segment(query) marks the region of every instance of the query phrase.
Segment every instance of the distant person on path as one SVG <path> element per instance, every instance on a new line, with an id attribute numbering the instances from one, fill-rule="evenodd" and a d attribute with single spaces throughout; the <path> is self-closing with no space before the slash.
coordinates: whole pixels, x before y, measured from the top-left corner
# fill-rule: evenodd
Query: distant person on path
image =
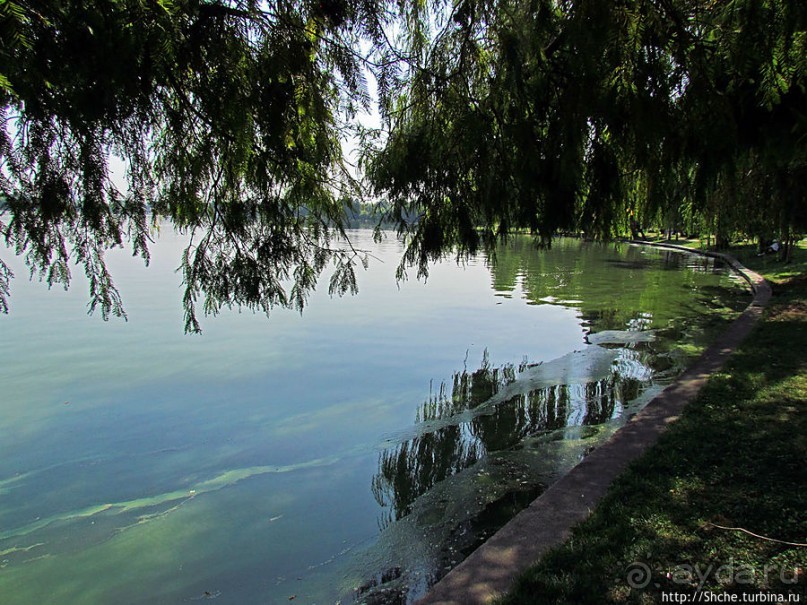
<path id="1" fill-rule="evenodd" d="M 763 252 L 760 253 L 756 256 L 762 256 L 766 254 L 775 254 L 779 252 L 781 248 L 781 244 L 775 239 L 770 245 L 765 248 Z"/>
<path id="2" fill-rule="evenodd" d="M 638 240 L 641 235 L 641 239 L 646 239 L 642 229 L 639 224 L 636 220 L 634 216 L 634 211 L 630 209 L 630 226 L 631 236 L 633 240 Z"/>

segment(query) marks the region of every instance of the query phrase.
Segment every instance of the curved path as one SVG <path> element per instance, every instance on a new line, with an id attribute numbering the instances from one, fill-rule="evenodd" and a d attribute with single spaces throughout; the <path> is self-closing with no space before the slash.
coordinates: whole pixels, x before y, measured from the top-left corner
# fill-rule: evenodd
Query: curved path
<path id="1" fill-rule="evenodd" d="M 770 286 L 761 276 L 745 268 L 733 257 L 719 253 L 703 252 L 669 244 L 655 244 L 655 246 L 720 258 L 748 281 L 753 291 L 753 300 L 746 309 L 694 364 L 601 446 L 594 450 L 566 475 L 548 488 L 544 493 L 437 583 L 417 605 L 449 604 L 458 605 L 474 605 L 486 603 L 507 592 L 515 578 L 549 550 L 568 539 L 571 528 L 589 516 L 612 482 L 628 465 L 654 444 L 668 425 L 676 420 L 686 405 L 695 398 L 711 374 L 721 369 L 727 358 L 746 337 L 760 316 L 771 295 Z"/>

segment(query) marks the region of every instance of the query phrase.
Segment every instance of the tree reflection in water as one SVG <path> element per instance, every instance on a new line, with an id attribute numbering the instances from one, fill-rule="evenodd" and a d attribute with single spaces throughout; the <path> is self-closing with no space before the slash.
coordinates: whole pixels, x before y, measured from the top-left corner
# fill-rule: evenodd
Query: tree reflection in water
<path id="1" fill-rule="evenodd" d="M 627 403 L 637 398 L 651 382 L 646 353 L 634 348 L 623 348 L 606 377 L 578 384 L 555 384 L 517 395 L 490 407 L 482 406 L 508 385 L 516 381 L 528 365 L 492 367 L 486 350 L 479 369 L 469 373 L 467 369 L 454 374 L 449 395 L 446 383 L 419 407 L 416 423 L 425 427 L 420 434 L 380 453 L 378 471 L 372 481 L 372 491 L 377 502 L 384 510 L 379 521 L 382 529 L 409 514 L 416 499 L 440 482 L 475 464 L 491 453 L 515 448 L 527 438 L 576 426 L 592 426 L 604 423 L 618 415 Z M 483 410 L 469 418 L 463 412 Z M 435 421 L 441 421 L 436 428 L 428 425 Z M 637 367 L 648 371 L 635 371 Z"/>

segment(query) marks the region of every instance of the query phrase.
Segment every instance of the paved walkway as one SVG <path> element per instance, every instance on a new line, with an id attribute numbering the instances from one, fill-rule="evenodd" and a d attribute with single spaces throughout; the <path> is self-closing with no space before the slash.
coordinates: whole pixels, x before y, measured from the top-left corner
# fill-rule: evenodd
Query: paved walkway
<path id="1" fill-rule="evenodd" d="M 708 252 L 704 254 L 725 260 L 751 284 L 754 294 L 751 304 L 688 370 L 637 414 L 607 442 L 596 449 L 442 579 L 417 605 L 451 604 L 456 605 L 474 605 L 486 603 L 507 592 L 515 578 L 550 549 L 564 542 L 570 534 L 570 528 L 588 517 L 615 478 L 633 461 L 654 444 L 668 425 L 676 420 L 686 405 L 696 396 L 711 374 L 721 369 L 727 358 L 745 338 L 759 318 L 771 295 L 770 287 L 761 276 L 743 267 L 731 256 Z M 693 253 L 698 251 L 667 244 L 657 246 Z"/>

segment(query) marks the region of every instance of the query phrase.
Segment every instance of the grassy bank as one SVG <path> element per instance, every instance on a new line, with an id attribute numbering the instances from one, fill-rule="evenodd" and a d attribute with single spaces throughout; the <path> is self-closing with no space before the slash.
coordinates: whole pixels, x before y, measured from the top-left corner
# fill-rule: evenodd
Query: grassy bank
<path id="1" fill-rule="evenodd" d="M 774 297 L 763 321 L 730 359 L 723 371 L 713 376 L 698 398 L 653 448 L 617 480 L 592 516 L 574 530 L 570 541 L 550 553 L 521 577 L 502 604 L 573 603 L 661 603 L 689 597 L 691 602 L 778 602 L 763 599 L 778 594 L 807 603 L 807 462 L 807 250 L 803 242 L 792 263 L 786 266 L 769 257 L 757 257 L 752 247 L 731 251 L 747 266 L 764 274 L 773 285 Z"/>

